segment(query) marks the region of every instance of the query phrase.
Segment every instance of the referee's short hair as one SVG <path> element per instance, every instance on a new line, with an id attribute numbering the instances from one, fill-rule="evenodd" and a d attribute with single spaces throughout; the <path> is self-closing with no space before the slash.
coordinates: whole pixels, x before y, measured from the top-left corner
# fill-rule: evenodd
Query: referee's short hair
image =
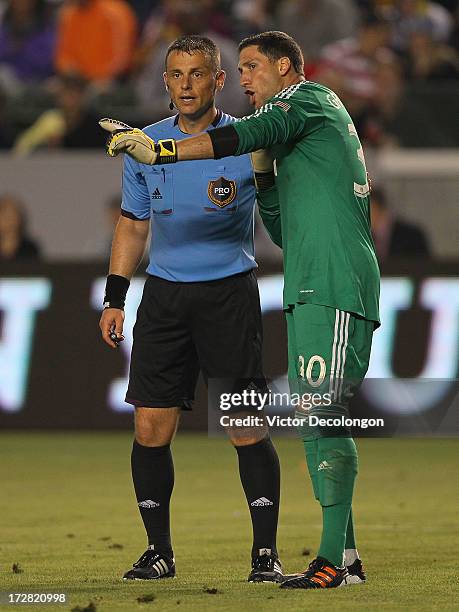
<path id="1" fill-rule="evenodd" d="M 186 35 L 177 39 L 171 43 L 167 50 L 165 59 L 166 69 L 167 67 L 167 59 L 171 52 L 176 51 L 191 54 L 199 52 L 206 56 L 210 63 L 213 69 L 217 72 L 221 70 L 221 66 L 220 51 L 214 42 L 210 39 L 206 37 L 197 35 Z"/>
<path id="2" fill-rule="evenodd" d="M 300 47 L 294 39 L 286 33 L 279 31 L 269 31 L 258 34 L 252 35 L 242 40 L 239 45 L 239 53 L 245 48 L 251 46 L 256 46 L 260 52 L 273 62 L 283 57 L 289 58 L 295 71 L 300 74 L 304 74 L 304 58 Z"/>

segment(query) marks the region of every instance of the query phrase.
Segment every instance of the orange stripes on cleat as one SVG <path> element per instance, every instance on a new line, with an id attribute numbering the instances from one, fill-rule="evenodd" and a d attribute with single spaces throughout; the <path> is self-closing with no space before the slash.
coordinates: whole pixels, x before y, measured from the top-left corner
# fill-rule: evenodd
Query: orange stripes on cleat
<path id="1" fill-rule="evenodd" d="M 322 588 L 324 588 L 326 587 L 326 583 L 320 578 L 316 577 L 318 576 L 314 576 L 309 580 L 312 582 L 314 582 L 320 584 Z"/>
<path id="2" fill-rule="evenodd" d="M 307 571 L 302 575 L 293 575 L 282 582 L 281 588 L 309 589 L 326 588 L 334 588 L 338 587 L 342 584 L 348 584 L 346 580 L 349 575 L 347 569 L 336 567 L 322 558 L 317 558 L 311 562 Z"/>

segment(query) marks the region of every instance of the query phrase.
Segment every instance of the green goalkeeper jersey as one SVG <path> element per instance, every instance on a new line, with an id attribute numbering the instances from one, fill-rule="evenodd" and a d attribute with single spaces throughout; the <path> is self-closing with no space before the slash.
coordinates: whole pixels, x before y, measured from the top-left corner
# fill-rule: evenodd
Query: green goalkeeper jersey
<path id="1" fill-rule="evenodd" d="M 273 240 L 284 249 L 284 309 L 299 303 L 319 304 L 354 313 L 379 324 L 379 271 L 370 228 L 369 189 L 363 151 L 353 122 L 338 96 L 326 87 L 309 81 L 303 81 L 281 91 L 253 114 L 238 121 L 234 126 L 239 136 L 238 155 L 262 148 L 270 149 L 276 161 L 277 171 L 276 186 L 258 194 L 261 216 Z"/>

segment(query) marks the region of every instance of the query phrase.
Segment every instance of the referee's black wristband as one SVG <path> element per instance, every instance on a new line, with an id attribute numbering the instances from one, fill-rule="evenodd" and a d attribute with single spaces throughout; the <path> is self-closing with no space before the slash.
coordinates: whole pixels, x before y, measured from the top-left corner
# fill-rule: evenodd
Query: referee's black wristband
<path id="1" fill-rule="evenodd" d="M 130 283 L 128 279 L 122 276 L 114 274 L 109 274 L 107 278 L 105 290 L 104 304 L 103 305 L 104 309 L 109 308 L 117 308 L 123 310 L 127 293 Z"/>

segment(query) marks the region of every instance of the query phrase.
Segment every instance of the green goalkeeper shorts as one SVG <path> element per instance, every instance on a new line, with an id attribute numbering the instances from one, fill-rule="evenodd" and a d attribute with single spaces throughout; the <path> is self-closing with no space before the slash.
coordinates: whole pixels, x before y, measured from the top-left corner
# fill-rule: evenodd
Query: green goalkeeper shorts
<path id="1" fill-rule="evenodd" d="M 336 425 L 338 419 L 349 416 L 349 402 L 364 379 L 369 363 L 374 323 L 351 313 L 325 306 L 312 304 L 297 304 L 286 312 L 288 339 L 288 373 L 292 405 L 297 406 L 296 415 L 302 418 L 304 424 L 300 429 L 303 439 L 310 439 L 351 435 L 350 428 Z"/>

